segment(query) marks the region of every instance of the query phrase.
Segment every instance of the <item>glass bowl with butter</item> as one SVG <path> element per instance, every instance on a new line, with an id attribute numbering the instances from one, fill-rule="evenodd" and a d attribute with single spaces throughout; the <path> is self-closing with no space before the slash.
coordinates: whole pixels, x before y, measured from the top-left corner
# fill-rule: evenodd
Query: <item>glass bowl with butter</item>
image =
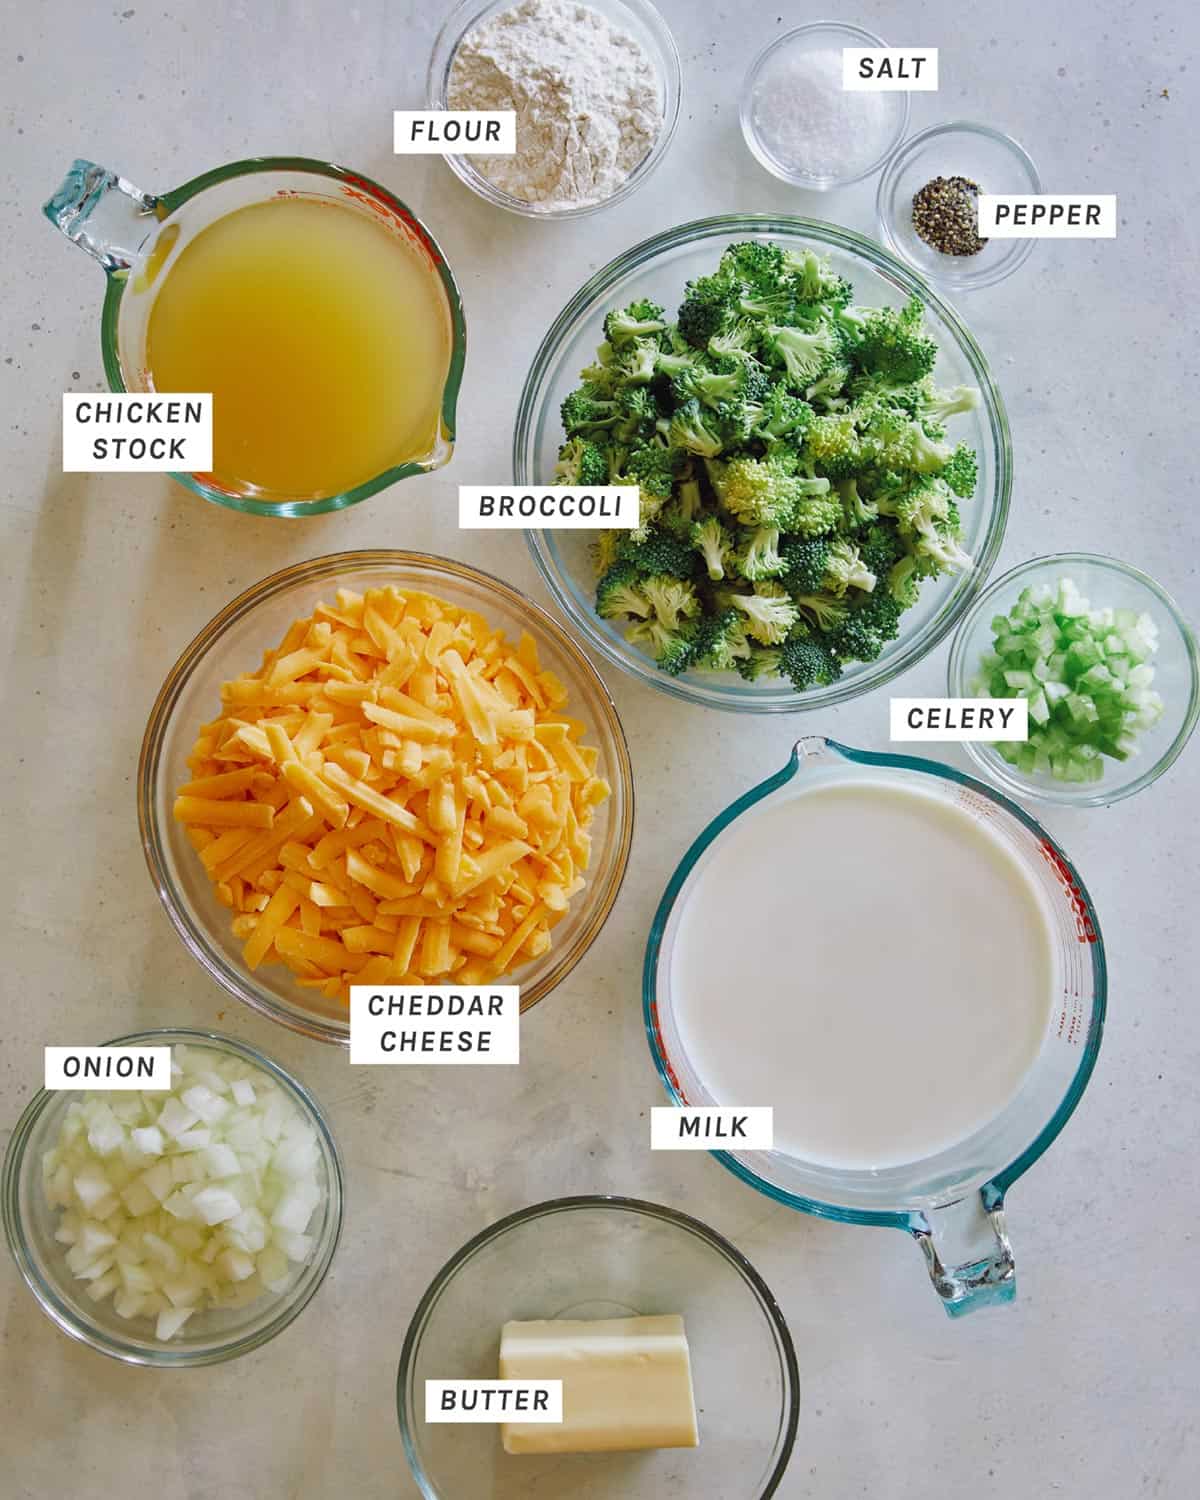
<path id="1" fill-rule="evenodd" d="M 252 970 L 236 918 L 189 837 L 190 827 L 177 819 L 180 786 L 189 784 L 197 736 L 231 705 L 223 699 L 223 687 L 257 666 L 296 621 L 335 604 L 340 589 L 361 597 L 374 588 L 427 597 L 480 618 L 514 648 L 528 635 L 540 664 L 566 691 L 564 714 L 582 726 L 582 746 L 596 748 L 596 773 L 607 781 L 611 794 L 595 808 L 590 827 L 590 855 L 578 889 L 551 930 L 549 945 L 528 959 L 522 949 L 503 982 L 520 985 L 522 1009 L 528 1009 L 566 977 L 597 936 L 620 890 L 631 846 L 633 815 L 632 769 L 621 724 L 602 680 L 577 645 L 549 614 L 500 579 L 457 562 L 419 553 L 377 550 L 333 554 L 281 570 L 237 596 L 198 633 L 168 674 L 148 720 L 138 771 L 139 826 L 150 874 L 172 924 L 195 959 L 224 989 L 255 1010 L 314 1039 L 349 1045 L 349 1013 L 344 997 L 327 995 L 269 954 Z M 251 707 L 237 714 L 252 722 L 267 710 Z M 386 980 L 371 976 L 362 982 L 398 982 L 399 973 Z"/>
<path id="2" fill-rule="evenodd" d="M 763 1500 L 777 1492 L 792 1453 L 799 1413 L 798 1369 L 788 1327 L 770 1290 L 739 1251 L 705 1224 L 667 1207 L 618 1196 L 563 1198 L 532 1206 L 488 1227 L 457 1252 L 436 1276 L 412 1318 L 401 1354 L 397 1386 L 399 1423 L 409 1463 L 425 1500 L 454 1500 L 478 1494 L 509 1500 L 535 1493 L 549 1500 L 660 1500 L 664 1495 L 709 1493 L 727 1500 Z M 562 1424 L 426 1422 L 426 1381 L 495 1381 L 499 1379 L 562 1379 Z"/>

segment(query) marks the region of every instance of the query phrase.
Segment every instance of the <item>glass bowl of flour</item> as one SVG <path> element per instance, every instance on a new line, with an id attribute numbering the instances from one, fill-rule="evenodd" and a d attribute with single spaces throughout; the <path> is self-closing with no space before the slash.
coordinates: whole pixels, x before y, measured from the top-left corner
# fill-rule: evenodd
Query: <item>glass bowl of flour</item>
<path id="1" fill-rule="evenodd" d="M 674 134 L 680 110 L 681 66 L 674 40 L 664 19 L 648 0 L 461 0 L 446 20 L 436 40 L 427 75 L 427 106 L 437 110 L 515 110 L 517 151 L 510 155 L 447 154 L 445 160 L 462 182 L 487 201 L 526 217 L 564 219 L 586 215 L 628 196 L 641 185 L 662 160 Z"/>

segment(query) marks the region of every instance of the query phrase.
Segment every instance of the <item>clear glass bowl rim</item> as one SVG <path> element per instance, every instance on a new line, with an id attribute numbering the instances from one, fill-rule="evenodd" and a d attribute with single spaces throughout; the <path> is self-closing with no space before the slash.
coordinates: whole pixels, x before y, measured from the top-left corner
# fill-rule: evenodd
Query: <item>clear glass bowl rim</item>
<path id="1" fill-rule="evenodd" d="M 307 1088 L 277 1062 L 248 1043 L 219 1032 L 196 1028 L 166 1027 L 120 1036 L 104 1044 L 111 1047 L 188 1044 L 214 1045 L 241 1058 L 272 1076 L 300 1103 L 320 1135 L 333 1176 L 329 1187 L 335 1215 L 334 1227 L 321 1251 L 322 1264 L 303 1297 L 291 1304 L 282 1299 L 279 1313 L 259 1330 L 210 1349 L 191 1352 L 166 1346 L 154 1352 L 123 1343 L 80 1321 L 59 1303 L 55 1289 L 40 1278 L 24 1248 L 25 1235 L 19 1212 L 20 1179 L 26 1148 L 38 1120 L 62 1090 L 39 1089 L 21 1114 L 7 1147 L 3 1166 L 2 1199 L 3 1221 L 10 1249 L 22 1277 L 47 1317 L 66 1335 L 125 1364 L 165 1368 L 196 1368 L 223 1362 L 249 1352 L 267 1343 L 298 1317 L 322 1285 L 340 1241 L 344 1218 L 345 1186 L 340 1153 L 321 1106 Z"/>
<path id="2" fill-rule="evenodd" d="M 1013 457 L 1007 411 L 984 355 L 958 313 L 908 265 L 862 234 L 822 221 L 782 215 L 735 214 L 690 221 L 646 239 L 615 257 L 591 276 L 559 313 L 537 350 L 523 386 L 514 425 L 512 464 L 515 482 L 524 486 L 541 482 L 526 461 L 540 409 L 535 399 L 547 370 L 574 324 L 614 283 L 661 252 L 704 239 L 736 234 L 780 234 L 813 240 L 862 257 L 902 291 L 920 296 L 953 331 L 982 391 L 996 457 L 996 472 L 988 522 L 970 579 L 964 582 L 957 597 L 919 631 L 858 675 L 804 694 L 781 688 L 755 692 L 713 689 L 669 676 L 648 661 L 628 659 L 599 627 L 592 612 L 582 610 L 562 583 L 544 532 L 530 528 L 525 536 L 539 572 L 561 610 L 594 649 L 615 666 L 653 688 L 685 701 L 732 712 L 789 713 L 831 707 L 891 682 L 929 654 L 955 626 L 984 585 L 1002 545 L 1011 498 Z"/>
<path id="3" fill-rule="evenodd" d="M 408 462 L 388 469 L 339 494 L 312 500 L 269 501 L 229 493 L 205 484 L 190 473 L 172 472 L 170 477 L 204 499 L 245 514 L 284 517 L 319 515 L 347 508 L 405 478 L 430 471 L 449 461 L 456 438 L 456 409 L 466 358 L 466 324 L 461 295 L 448 261 L 427 225 L 391 190 L 363 174 L 340 165 L 306 157 L 274 156 L 243 159 L 212 169 L 163 194 L 153 196 L 155 205 L 162 205 L 164 219 L 206 189 L 237 177 L 275 172 L 306 173 L 344 183 L 371 194 L 412 227 L 426 249 L 441 282 L 451 320 L 451 351 L 445 378 L 440 411 L 446 453 L 439 463 Z M 124 271 L 108 272 L 101 318 L 101 354 L 110 389 L 117 393 L 127 390 L 119 357 L 118 326 L 127 275 Z"/>
<path id="4" fill-rule="evenodd" d="M 1032 192 L 1042 192 L 1041 176 L 1032 158 L 1014 137 L 994 127 L 966 120 L 949 120 L 929 126 L 902 142 L 886 166 L 877 189 L 876 216 L 882 242 L 889 251 L 920 275 L 956 290 L 966 290 L 998 284 L 1024 263 L 1034 248 L 1035 240 L 1031 238 L 1009 242 L 1015 247 L 989 270 L 971 270 L 966 265 L 960 272 L 952 263 L 935 273 L 912 264 L 895 234 L 892 201 L 900 174 L 914 150 L 929 140 L 942 135 L 956 132 L 981 136 L 1003 146 L 1022 163 L 1030 178 Z"/>
<path id="5" fill-rule="evenodd" d="M 441 1295 L 460 1270 L 474 1255 L 508 1230 L 550 1214 L 597 1208 L 644 1214 L 697 1236 L 721 1254 L 754 1292 L 775 1334 L 787 1378 L 787 1421 L 779 1458 L 758 1500 L 767 1500 L 775 1493 L 789 1464 L 798 1429 L 800 1394 L 798 1365 L 789 1328 L 776 1298 L 756 1268 L 736 1246 L 704 1222 L 681 1211 L 658 1204 L 617 1194 L 569 1196 L 540 1202 L 509 1215 L 476 1234 L 446 1261 L 421 1297 L 408 1326 L 398 1366 L 396 1396 L 399 1425 L 409 1466 L 426 1500 L 452 1500 L 435 1490 L 424 1472 L 417 1453 L 408 1394 L 409 1380 L 426 1324 Z"/>
<path id="6" fill-rule="evenodd" d="M 1144 571 L 1108 555 L 1066 552 L 1036 557 L 1018 565 L 991 582 L 960 622 L 952 643 L 947 668 L 948 694 L 963 697 L 971 669 L 965 658 L 970 635 L 987 610 L 998 614 L 1000 596 L 1032 573 L 1058 568 L 1065 572 L 1080 566 L 1117 573 L 1141 586 L 1159 602 L 1181 635 L 1190 668 L 1191 686 L 1188 705 L 1178 733 L 1157 760 L 1130 781 L 1106 787 L 1099 784 L 1048 786 L 1026 778 L 994 754 L 988 755 L 988 745 L 968 741 L 963 746 L 982 772 L 1009 792 L 1059 805 L 1082 807 L 1105 806 L 1123 800 L 1150 785 L 1177 761 L 1195 728 L 1200 712 L 1200 650 L 1194 633 L 1172 596 Z"/>
<path id="7" fill-rule="evenodd" d="M 881 37 L 863 27 L 831 19 L 822 19 L 795 27 L 768 42 L 756 55 L 746 73 L 739 98 L 739 122 L 746 145 L 755 159 L 774 177 L 791 185 L 815 191 L 837 190 L 868 178 L 885 166 L 900 147 L 908 129 L 911 112 L 911 98 L 908 90 L 901 91 L 903 100 L 901 118 L 884 151 L 865 168 L 852 174 L 819 180 L 805 174 L 787 172 L 762 146 L 752 120 L 753 90 L 762 69 L 770 58 L 781 48 L 799 37 L 821 32 L 853 37 L 864 46 L 883 48 L 887 45 Z"/>
<path id="8" fill-rule="evenodd" d="M 664 17 L 649 0 L 619 0 L 619 4 L 632 12 L 653 35 L 661 53 L 664 114 L 660 131 L 650 151 L 613 193 L 598 202 L 574 208 L 541 209 L 498 188 L 474 168 L 468 155 L 445 153 L 444 160 L 464 185 L 488 202 L 520 216 L 537 220 L 563 221 L 587 216 L 621 201 L 641 186 L 662 161 L 677 129 L 682 100 L 683 82 L 682 66 L 674 36 Z M 490 9 L 495 0 L 460 0 L 442 24 L 434 43 L 426 75 L 426 98 L 429 109 L 445 109 L 450 69 L 458 46 L 482 13 Z"/>
<path id="9" fill-rule="evenodd" d="M 495 575 L 440 555 L 392 549 L 371 549 L 328 554 L 281 569 L 241 592 L 227 604 L 189 641 L 168 673 L 151 709 L 136 770 L 139 833 L 149 873 L 170 921 L 190 953 L 222 988 L 252 1009 L 311 1039 L 349 1046 L 349 1025 L 335 1025 L 316 1015 L 302 1018 L 273 1003 L 211 951 L 202 929 L 194 928 L 170 881 L 162 851 L 155 796 L 161 749 L 174 707 L 193 670 L 232 625 L 269 598 L 299 582 L 319 580 L 359 570 L 392 566 L 446 573 L 495 593 L 554 643 L 595 692 L 617 755 L 611 779 L 620 789 L 623 808 L 613 871 L 598 907 L 572 949 L 535 985 L 522 991 L 522 1013 L 530 1009 L 554 989 L 580 961 L 600 931 L 617 899 L 628 865 L 634 821 L 634 782 L 627 742 L 621 720 L 603 679 L 566 630 L 541 606 Z"/>
<path id="10" fill-rule="evenodd" d="M 1054 1114 L 1025 1152 L 981 1185 L 980 1192 L 1001 1204 L 1007 1191 L 1053 1143 L 1073 1113 L 1090 1080 L 1102 1041 L 1107 1005 L 1107 964 L 1100 922 L 1082 877 L 1063 849 L 1033 816 L 998 790 L 942 762 L 919 757 L 861 750 L 822 735 L 799 739 L 787 763 L 780 770 L 745 792 L 706 825 L 682 856 L 665 889 L 652 921 L 643 967 L 643 1021 L 651 1056 L 671 1104 L 683 1106 L 655 1021 L 658 959 L 670 912 L 688 876 L 704 850 L 742 813 L 787 783 L 799 772 L 803 748 L 821 746 L 853 764 L 879 768 L 893 768 L 929 774 L 965 787 L 1008 813 L 1051 848 L 1072 879 L 1096 937 L 1090 948 L 1094 997 L 1086 1038 L 1075 1073 Z M 877 1211 L 853 1209 L 788 1192 L 763 1179 L 728 1152 L 714 1150 L 713 1157 L 738 1178 L 771 1199 L 810 1214 L 837 1222 L 915 1230 L 924 1228 L 921 1211 Z"/>

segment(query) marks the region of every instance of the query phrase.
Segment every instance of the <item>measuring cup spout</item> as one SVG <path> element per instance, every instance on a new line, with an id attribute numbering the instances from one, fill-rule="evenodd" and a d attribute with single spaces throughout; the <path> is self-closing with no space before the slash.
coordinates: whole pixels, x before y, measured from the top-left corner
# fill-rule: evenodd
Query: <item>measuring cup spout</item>
<path id="1" fill-rule="evenodd" d="M 90 161 L 76 158 L 56 192 L 43 206 L 44 215 L 70 240 L 88 252 L 110 273 L 130 268 L 160 219 L 159 200 L 111 171 Z"/>
<path id="2" fill-rule="evenodd" d="M 1010 1303 L 1015 1297 L 1015 1265 L 1006 1227 L 1002 1194 L 988 1184 L 980 1191 L 955 1202 L 913 1215 L 910 1229 L 925 1255 L 929 1275 L 948 1315 L 956 1317 L 988 1305 Z"/>

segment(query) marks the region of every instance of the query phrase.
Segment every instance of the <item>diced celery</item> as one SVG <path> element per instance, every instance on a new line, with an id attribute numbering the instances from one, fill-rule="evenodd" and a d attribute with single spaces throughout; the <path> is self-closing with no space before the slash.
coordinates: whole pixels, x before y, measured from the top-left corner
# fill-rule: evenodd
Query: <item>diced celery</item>
<path id="1" fill-rule="evenodd" d="M 1150 615 L 1103 605 L 1094 608 L 1068 576 L 1054 586 L 1032 585 L 1023 589 L 1006 614 L 994 616 L 991 623 L 992 648 L 981 656 L 979 674 L 970 687 L 973 695 L 1026 699 L 1029 705 L 1028 741 L 995 743 L 997 754 L 1026 774 L 1047 774 L 1075 785 L 1102 779 L 1106 757 L 1122 760 L 1135 752 L 1137 734 L 1152 725 L 1162 713 L 1161 699 L 1151 688 L 1155 673 L 1147 661 L 1157 648 L 1158 630 Z"/>

